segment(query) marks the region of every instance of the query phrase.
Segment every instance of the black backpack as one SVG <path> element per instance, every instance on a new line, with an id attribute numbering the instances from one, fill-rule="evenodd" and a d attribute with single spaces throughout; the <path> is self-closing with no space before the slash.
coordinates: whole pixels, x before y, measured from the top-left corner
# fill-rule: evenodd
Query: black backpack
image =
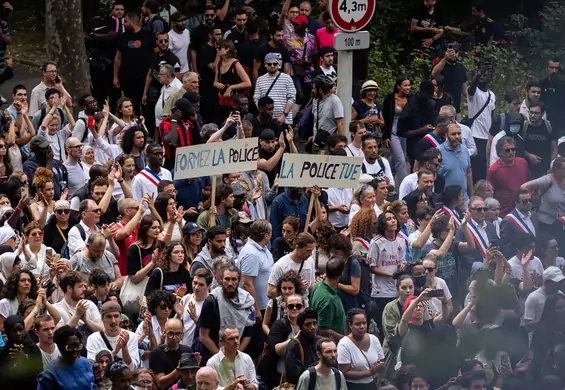
<path id="1" fill-rule="evenodd" d="M 381 156 L 378 156 L 377 158 L 377 162 L 378 162 L 381 169 L 378 174 L 368 174 L 375 178 L 379 177 L 381 172 L 382 172 L 382 177 L 386 176 L 385 175 L 385 166 Z M 367 174 L 367 170 L 363 161 L 362 166 L 362 173 Z"/>
<path id="2" fill-rule="evenodd" d="M 150 28 L 149 30 L 152 34 L 153 32 L 153 23 L 156 21 L 160 21 L 162 22 L 164 26 L 164 31 L 161 33 L 168 33 L 170 30 L 170 25 L 158 14 L 156 14 L 149 22 L 148 20 L 148 24 L 150 24 Z"/>
<path id="3" fill-rule="evenodd" d="M 317 378 L 317 374 L 315 368 L 316 367 L 309 367 L 308 369 L 309 377 L 309 381 L 308 390 L 315 390 Z M 331 367 L 331 369 L 334 375 L 335 383 L 335 388 L 336 390 L 340 390 L 341 388 L 341 376 L 340 371 L 333 367 Z"/>
<path id="4" fill-rule="evenodd" d="M 41 108 L 40 113 L 41 113 L 40 116 L 39 121 L 38 128 L 40 127 L 46 115 L 46 108 L 45 106 Z M 62 124 L 65 117 L 63 110 L 61 108 L 57 108 L 57 112 L 61 122 L 59 123 Z"/>

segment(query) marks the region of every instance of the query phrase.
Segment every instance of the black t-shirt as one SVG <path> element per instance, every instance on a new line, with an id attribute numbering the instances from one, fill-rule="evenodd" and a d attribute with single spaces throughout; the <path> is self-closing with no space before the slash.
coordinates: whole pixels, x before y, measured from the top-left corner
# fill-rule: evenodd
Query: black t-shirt
<path id="1" fill-rule="evenodd" d="M 246 27 L 243 32 L 238 31 L 235 25 L 233 27 L 229 29 L 226 33 L 228 35 L 224 35 L 224 39 L 228 39 L 232 41 L 234 44 L 235 48 L 239 51 L 239 49 L 243 43 L 247 41 L 247 32 Z"/>
<path id="2" fill-rule="evenodd" d="M 429 9 L 422 5 L 421 5 L 416 8 L 412 14 L 412 18 L 418 20 L 417 26 L 427 28 L 438 28 L 443 26 L 443 21 L 440 14 L 438 12 L 435 8 L 432 14 L 429 13 Z M 414 38 L 419 39 L 426 39 L 431 38 L 436 34 L 432 32 L 413 32 Z"/>
<path id="3" fill-rule="evenodd" d="M 472 26 L 474 31 L 475 39 L 475 44 L 487 45 L 496 32 L 496 28 L 493 20 L 489 18 L 485 17 L 477 20 L 473 22 Z"/>
<path id="4" fill-rule="evenodd" d="M 264 59 L 267 54 L 272 53 L 276 53 L 280 55 L 281 64 L 290 62 L 290 54 L 287 48 L 281 44 L 274 48 L 268 43 L 258 47 L 256 52 L 255 59 L 260 62 L 259 73 L 259 77 L 267 72 L 264 65 Z M 282 64 L 281 68 L 282 70 Z"/>
<path id="5" fill-rule="evenodd" d="M 209 38 L 209 26 L 203 23 L 195 27 L 190 33 L 190 49 L 198 52 L 208 42 Z"/>
<path id="6" fill-rule="evenodd" d="M 155 248 L 142 248 L 136 244 L 132 244 L 128 249 L 127 258 L 127 275 L 135 275 L 138 271 L 142 269 L 142 262 L 144 267 L 151 259 L 151 256 Z M 141 253 L 141 258 L 139 257 Z"/>
<path id="7" fill-rule="evenodd" d="M 442 72 L 441 73 L 444 77 L 444 91 L 449 93 L 452 97 L 453 101 L 453 105 L 458 113 L 460 112 L 461 98 L 463 83 L 466 83 L 468 80 L 466 71 L 463 65 L 458 62 L 454 64 L 447 63 Z"/>
<path id="8" fill-rule="evenodd" d="M 263 124 L 259 121 L 257 117 L 256 117 L 250 121 L 253 127 L 252 133 L 252 137 L 259 137 L 263 129 L 270 129 L 274 131 L 277 138 L 279 137 L 282 130 L 280 125 L 273 119 L 272 119 L 268 122 Z"/>
<path id="9" fill-rule="evenodd" d="M 237 53 L 237 57 L 241 64 L 248 67 L 251 71 L 253 69 L 254 59 L 256 55 L 257 50 L 261 43 L 259 39 L 252 40 L 248 40 L 240 44 Z"/>
<path id="10" fill-rule="evenodd" d="M 539 164 L 535 165 L 530 164 L 530 169 L 532 172 L 532 176 L 536 178 L 544 175 L 550 167 L 551 159 L 551 145 L 552 141 L 556 141 L 555 131 L 549 131 L 545 121 L 544 121 L 538 126 L 528 125 L 524 137 L 525 150 L 530 153 L 542 158 L 542 160 Z"/>
<path id="11" fill-rule="evenodd" d="M 206 43 L 200 50 L 198 54 L 198 71 L 200 75 L 202 81 L 201 83 L 206 86 L 211 88 L 214 81 L 215 75 L 215 71 L 207 66 L 215 61 L 216 53 L 216 49 Z M 206 91 L 201 89 L 201 93 Z"/>
<path id="12" fill-rule="evenodd" d="M 180 344 L 178 350 L 174 351 L 170 350 L 166 346 L 162 345 L 156 348 L 151 352 L 149 360 L 149 367 L 155 375 L 161 373 L 167 375 L 171 373 L 174 369 L 178 367 L 181 356 L 184 353 L 193 353 L 192 348 L 188 346 Z"/>
<path id="13" fill-rule="evenodd" d="M 272 253 L 274 263 L 282 257 L 292 252 L 292 249 L 283 237 L 279 237 L 274 240 L 271 251 Z"/>
<path id="14" fill-rule="evenodd" d="M 185 267 L 180 267 L 176 272 L 166 272 L 162 273 L 162 271 L 157 269 L 153 270 L 150 276 L 146 291 L 146 295 L 153 291 L 161 289 L 161 277 L 163 274 L 163 290 L 167 291 L 172 292 L 182 286 L 186 286 L 188 293 L 191 288 L 191 282 L 190 273 Z"/>
<path id="15" fill-rule="evenodd" d="M 451 94 L 447 92 L 444 92 L 442 97 L 438 99 L 439 98 L 432 98 L 435 102 L 435 108 L 438 114 L 442 106 L 451 105 L 453 104 L 453 99 Z"/>
<path id="16" fill-rule="evenodd" d="M 280 172 L 282 161 L 282 156 L 281 158 L 277 163 L 274 168 L 270 171 L 265 171 L 266 174 L 269 179 L 269 182 L 271 186 L 273 185 L 276 175 Z M 277 146 L 272 152 L 268 152 L 264 150 L 263 150 L 261 146 L 259 146 L 259 158 L 262 159 L 268 160 L 273 157 L 276 153 L 279 147 Z"/>
<path id="17" fill-rule="evenodd" d="M 56 253 L 60 254 L 65 241 L 56 226 L 56 220 L 54 216 L 49 220 L 45 227 L 44 232 L 44 242 L 48 244 Z M 69 218 L 69 224 L 67 228 L 61 230 L 66 239 L 68 239 L 68 234 L 70 230 L 76 223 Z"/>
<path id="18" fill-rule="evenodd" d="M 152 34 L 142 29 L 136 33 L 128 31 L 124 32 L 121 36 L 118 45 L 118 49 L 121 54 L 120 78 L 128 79 L 145 79 L 146 75 L 151 63 L 150 61 L 153 57 L 153 49 L 155 45 L 155 39 Z"/>
<path id="19" fill-rule="evenodd" d="M 161 66 L 167 64 L 172 65 L 176 72 L 180 72 L 181 68 L 180 66 L 180 62 L 177 56 L 172 52 L 172 51 L 168 50 L 161 55 L 157 53 L 154 54 L 153 59 L 152 66 L 152 70 L 158 73 Z"/>

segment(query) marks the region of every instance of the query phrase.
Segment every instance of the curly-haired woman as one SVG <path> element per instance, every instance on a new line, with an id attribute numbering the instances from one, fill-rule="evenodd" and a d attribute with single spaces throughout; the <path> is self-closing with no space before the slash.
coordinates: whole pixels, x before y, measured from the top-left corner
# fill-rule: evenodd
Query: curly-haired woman
<path id="1" fill-rule="evenodd" d="M 124 132 L 121 141 L 121 145 L 123 152 L 131 155 L 134 159 L 135 164 L 135 168 L 136 174 L 145 168 L 145 152 L 144 148 L 148 137 L 147 131 L 143 128 L 138 126 L 132 126 Z"/>
<path id="2" fill-rule="evenodd" d="M 262 328 L 266 335 L 268 336 L 273 323 L 277 320 L 284 317 L 285 310 L 285 306 L 283 303 L 284 298 L 293 294 L 304 295 L 303 280 L 295 271 L 289 271 L 280 278 L 277 284 L 277 289 L 278 297 L 269 300 L 263 317 Z M 307 301 L 305 301 L 306 306 L 307 308 Z"/>
<path id="3" fill-rule="evenodd" d="M 190 273 L 186 267 L 188 260 L 186 249 L 182 243 L 178 241 L 167 243 L 162 253 L 162 257 L 158 264 L 156 269 L 151 274 L 147 288 L 146 293 L 163 289 L 171 292 L 175 292 L 182 297 L 191 287 Z M 184 291 L 181 296 L 180 291 Z"/>
<path id="4" fill-rule="evenodd" d="M 40 167 L 36 171 L 32 183 L 35 187 L 37 193 L 38 201 L 31 204 L 30 209 L 34 220 L 38 221 L 42 227 L 45 226 L 46 222 L 54 213 L 53 207 L 55 203 L 54 199 L 54 185 L 53 172 L 49 169 Z M 67 192 L 63 192 L 61 196 L 62 199 L 66 199 Z"/>
<path id="5" fill-rule="evenodd" d="M 312 255 L 315 265 L 316 275 L 320 275 L 324 274 L 326 269 L 326 265 L 328 261 L 330 256 L 329 249 L 328 240 L 331 235 L 336 232 L 334 227 L 329 221 L 325 220 L 326 221 L 320 221 L 316 230 L 315 234 L 317 245 L 316 249 Z"/>
<path id="6" fill-rule="evenodd" d="M 363 209 L 356 213 L 352 220 L 349 228 L 350 236 L 352 240 L 352 254 L 361 256 L 366 258 L 369 250 L 370 243 L 376 232 L 376 225 L 377 215 L 373 209 L 367 208 L 368 209 Z"/>
<path id="7" fill-rule="evenodd" d="M 16 315 L 20 304 L 22 302 L 27 298 L 35 300 L 37 299 L 37 281 L 31 271 L 27 270 L 20 270 L 13 273 L 4 286 L 1 294 L 2 298 L 0 301 L 0 332 L 4 327 L 4 323 L 5 319 L 12 315 Z"/>

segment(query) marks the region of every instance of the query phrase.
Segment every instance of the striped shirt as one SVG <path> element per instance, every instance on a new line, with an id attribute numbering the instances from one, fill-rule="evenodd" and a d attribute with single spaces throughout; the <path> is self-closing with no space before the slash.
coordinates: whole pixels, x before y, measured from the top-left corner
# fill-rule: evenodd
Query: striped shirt
<path id="1" fill-rule="evenodd" d="M 296 97 L 296 91 L 293 80 L 289 75 L 282 72 L 274 84 L 273 83 L 276 77 L 270 76 L 268 73 L 261 76 L 257 79 L 255 90 L 253 98 L 256 105 L 261 97 L 266 96 L 269 90 L 268 96 L 274 101 L 274 110 L 273 119 L 277 119 L 282 114 L 284 114 L 286 104 L 294 104 Z M 290 110 L 286 116 L 285 123 L 289 124 L 293 123 L 292 113 Z"/>

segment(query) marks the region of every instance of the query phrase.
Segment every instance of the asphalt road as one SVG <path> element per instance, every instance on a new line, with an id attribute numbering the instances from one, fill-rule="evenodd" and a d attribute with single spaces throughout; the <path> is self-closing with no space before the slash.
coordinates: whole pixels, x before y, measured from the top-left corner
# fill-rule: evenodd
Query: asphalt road
<path id="1" fill-rule="evenodd" d="M 22 84 L 27 87 L 28 91 L 28 100 L 30 96 L 32 89 L 41 82 L 42 77 L 41 73 L 39 69 L 35 70 L 30 67 L 21 64 L 15 63 L 13 68 L 14 70 L 14 77 L 6 82 L 0 86 L 0 93 L 10 104 L 12 100 L 12 91 L 13 87 L 19 84 Z"/>

